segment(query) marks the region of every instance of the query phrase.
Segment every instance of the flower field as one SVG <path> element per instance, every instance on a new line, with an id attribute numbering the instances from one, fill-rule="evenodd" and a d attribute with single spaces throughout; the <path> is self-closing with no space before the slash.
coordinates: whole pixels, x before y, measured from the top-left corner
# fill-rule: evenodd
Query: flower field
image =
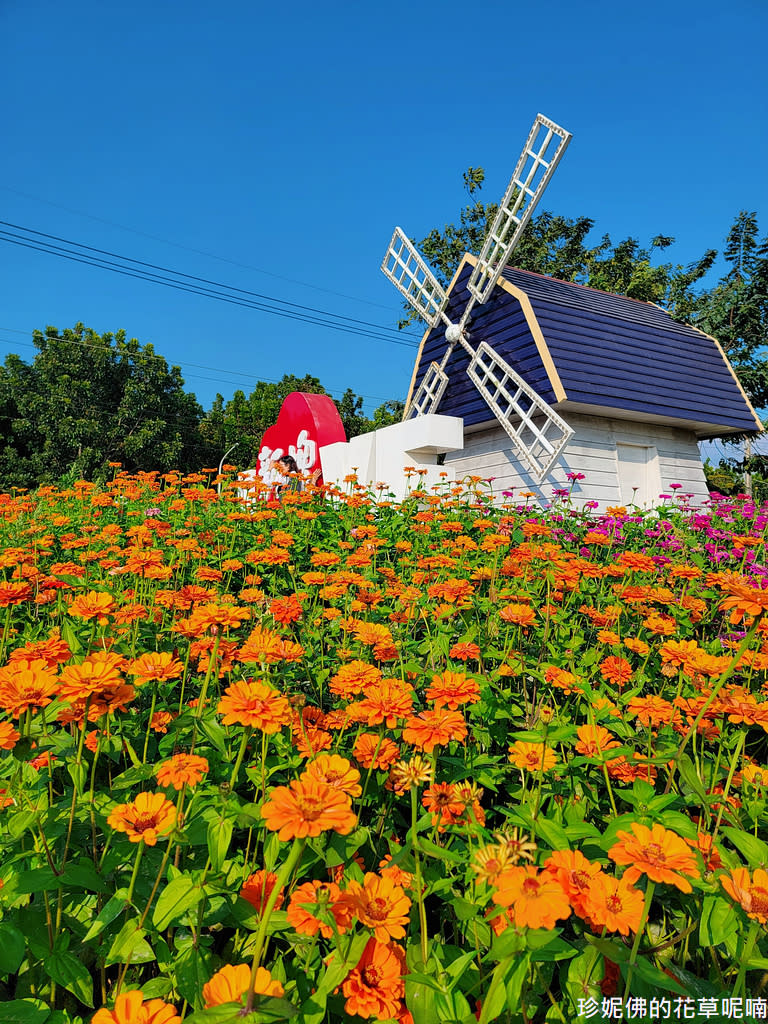
<path id="1" fill-rule="evenodd" d="M 532 1024 L 624 1015 L 624 1019 L 766 1018 L 768 966 L 768 579 L 763 549 L 768 513 L 746 501 L 719 499 L 698 510 L 670 497 L 653 514 L 615 508 L 602 515 L 576 508 L 563 492 L 546 514 L 516 497 L 492 506 L 481 481 L 413 496 L 399 507 L 350 483 L 345 494 L 314 490 L 245 504 L 228 477 L 117 473 L 110 483 L 0 496 L 0 1020 L 18 1024 L 152 1024 L 355 1020 Z"/>

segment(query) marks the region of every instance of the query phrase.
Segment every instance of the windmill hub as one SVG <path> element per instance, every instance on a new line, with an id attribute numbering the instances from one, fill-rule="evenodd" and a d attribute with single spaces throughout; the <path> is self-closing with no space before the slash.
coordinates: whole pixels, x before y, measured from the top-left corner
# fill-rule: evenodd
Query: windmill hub
<path id="1" fill-rule="evenodd" d="M 459 324 L 449 324 L 445 333 L 446 340 L 453 345 L 459 342 L 462 336 L 462 330 Z"/>

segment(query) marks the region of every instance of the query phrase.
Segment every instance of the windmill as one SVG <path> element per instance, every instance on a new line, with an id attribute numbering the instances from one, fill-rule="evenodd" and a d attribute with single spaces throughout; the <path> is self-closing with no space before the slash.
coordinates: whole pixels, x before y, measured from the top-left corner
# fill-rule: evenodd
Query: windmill
<path id="1" fill-rule="evenodd" d="M 444 323 L 446 348 L 440 364 L 432 361 L 404 414 L 404 419 L 435 412 L 450 381 L 445 369 L 456 345 L 461 345 L 470 357 L 467 373 L 475 387 L 510 438 L 521 461 L 539 483 L 544 480 L 575 432 L 486 341 L 472 339 L 468 326 L 474 306 L 486 304 L 570 140 L 572 135 L 539 113 L 536 118 L 468 283 L 469 301 L 456 324 L 445 313 L 449 297 L 401 228 L 396 228 L 380 268 L 432 329 Z"/>

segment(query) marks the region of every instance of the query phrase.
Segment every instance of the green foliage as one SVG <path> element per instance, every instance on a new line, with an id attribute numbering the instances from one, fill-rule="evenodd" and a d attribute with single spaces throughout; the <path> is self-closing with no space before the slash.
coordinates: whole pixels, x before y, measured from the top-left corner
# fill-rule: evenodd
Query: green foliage
<path id="1" fill-rule="evenodd" d="M 0 369 L 0 432 L 4 440 L 0 455 L 0 483 L 6 487 L 52 482 L 67 473 L 92 477 L 99 474 L 109 461 L 119 462 L 131 470 L 168 470 L 181 464 L 198 464 L 201 454 L 197 427 L 203 412 L 194 395 L 185 392 L 180 369 L 167 363 L 150 344 L 140 345 L 136 339 L 127 340 L 123 331 L 101 335 L 81 324 L 60 333 L 53 326 L 33 335 L 38 352 L 31 366 L 11 354 Z"/>
<path id="2" fill-rule="evenodd" d="M 119 462 L 127 471 L 196 471 L 201 465 L 216 466 L 231 449 L 230 461 L 244 468 L 253 466 L 262 435 L 276 421 L 285 396 L 294 391 L 328 394 L 317 377 L 287 374 L 278 382 L 259 381 L 248 396 L 240 389 L 227 401 L 219 394 L 206 414 L 193 393 L 186 391 L 179 367 L 169 365 L 150 343 L 142 346 L 136 339 L 127 340 L 123 331 L 101 335 L 81 324 L 60 333 L 54 326 L 33 334 L 38 353 L 30 365 L 12 353 L 0 367 L 0 489 L 28 488 L 60 480 L 93 479 L 105 476 L 109 462 Z M 348 438 L 401 420 L 403 403 L 392 400 L 381 405 L 370 420 L 363 412 L 363 399 L 348 388 L 336 403 Z"/>

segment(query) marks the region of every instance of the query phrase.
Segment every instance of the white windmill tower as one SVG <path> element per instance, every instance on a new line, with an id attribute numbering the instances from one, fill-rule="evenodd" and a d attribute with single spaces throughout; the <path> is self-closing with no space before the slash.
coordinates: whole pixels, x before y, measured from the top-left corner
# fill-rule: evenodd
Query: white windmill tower
<path id="1" fill-rule="evenodd" d="M 449 382 L 445 369 L 455 345 L 460 344 L 469 355 L 468 376 L 511 440 L 520 459 L 540 484 L 545 478 L 575 432 L 568 425 L 485 340 L 472 339 L 467 327 L 474 305 L 487 302 L 522 233 L 571 139 L 572 135 L 539 113 L 535 120 L 499 209 L 468 283 L 469 300 L 458 322 L 452 323 L 445 312 L 449 297 L 401 228 L 397 227 L 387 250 L 381 269 L 432 329 L 442 321 L 445 325 L 446 350 L 440 363 L 431 362 L 404 415 L 404 419 L 435 412 Z"/>

